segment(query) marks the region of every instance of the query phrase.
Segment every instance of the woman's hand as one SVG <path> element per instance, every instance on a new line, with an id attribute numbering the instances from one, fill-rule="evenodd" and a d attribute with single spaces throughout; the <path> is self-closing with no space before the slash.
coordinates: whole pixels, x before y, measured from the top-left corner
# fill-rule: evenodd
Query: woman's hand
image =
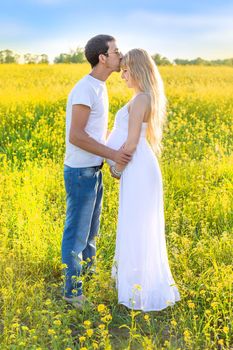
<path id="1" fill-rule="evenodd" d="M 112 169 L 110 165 L 109 169 L 112 177 L 116 179 L 120 180 L 120 177 L 117 177 L 112 171 Z"/>

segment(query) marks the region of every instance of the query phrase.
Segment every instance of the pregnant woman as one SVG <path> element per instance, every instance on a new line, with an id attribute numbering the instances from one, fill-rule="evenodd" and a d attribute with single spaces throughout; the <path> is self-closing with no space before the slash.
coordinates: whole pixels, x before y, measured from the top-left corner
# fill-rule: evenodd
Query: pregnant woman
<path id="1" fill-rule="evenodd" d="M 134 97 L 117 112 L 114 127 L 107 141 L 107 146 L 117 150 L 122 146 L 134 155 L 131 162 L 125 167 L 108 160 L 112 176 L 120 180 L 120 192 L 116 247 L 112 272 L 112 276 L 116 281 L 116 285 L 118 292 L 118 302 L 131 309 L 147 311 L 161 310 L 180 300 L 180 296 L 171 273 L 167 253 L 164 226 L 163 191 L 162 178 L 157 156 L 160 152 L 162 133 L 162 128 L 165 116 L 165 108 L 166 100 L 162 80 L 153 60 L 145 50 L 139 49 L 133 49 L 124 56 L 121 63 L 122 77 L 126 82 L 128 87 L 134 89 Z"/>

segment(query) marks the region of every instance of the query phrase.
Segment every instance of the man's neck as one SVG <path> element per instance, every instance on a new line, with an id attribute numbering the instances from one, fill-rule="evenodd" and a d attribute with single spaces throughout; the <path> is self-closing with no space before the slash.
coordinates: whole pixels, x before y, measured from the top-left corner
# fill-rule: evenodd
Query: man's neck
<path id="1" fill-rule="evenodd" d="M 90 75 L 95 78 L 104 82 L 106 81 L 112 72 L 107 71 L 109 70 L 104 69 L 104 70 L 99 67 L 94 67 L 91 72 Z"/>

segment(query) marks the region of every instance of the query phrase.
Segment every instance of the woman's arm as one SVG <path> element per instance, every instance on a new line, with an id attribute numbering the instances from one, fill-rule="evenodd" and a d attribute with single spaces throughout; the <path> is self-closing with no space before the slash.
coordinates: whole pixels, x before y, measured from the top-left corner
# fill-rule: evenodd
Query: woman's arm
<path id="1" fill-rule="evenodd" d="M 139 96 L 135 97 L 135 98 L 132 102 L 131 107 L 130 105 L 129 115 L 128 134 L 127 139 L 124 145 L 124 150 L 132 154 L 135 152 L 138 142 L 140 137 L 142 124 L 145 117 L 148 112 L 149 104 L 149 97 L 146 95 L 140 94 Z M 122 165 L 118 163 L 116 163 L 115 168 L 116 170 L 121 172 L 125 169 L 126 165 Z"/>

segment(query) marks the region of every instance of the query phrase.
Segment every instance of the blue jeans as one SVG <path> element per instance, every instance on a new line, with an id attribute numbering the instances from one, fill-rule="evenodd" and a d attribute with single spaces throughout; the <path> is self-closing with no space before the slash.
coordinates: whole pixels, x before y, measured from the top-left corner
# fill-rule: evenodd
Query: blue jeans
<path id="1" fill-rule="evenodd" d="M 67 265 L 65 272 L 65 286 L 64 295 L 67 297 L 78 296 L 82 294 L 82 282 L 79 278 L 82 268 L 81 261 L 87 261 L 88 268 L 92 265 L 96 252 L 95 236 L 97 235 L 99 229 L 103 190 L 101 167 L 73 168 L 64 165 L 64 177 L 66 193 L 66 218 L 62 242 L 62 263 Z"/>

